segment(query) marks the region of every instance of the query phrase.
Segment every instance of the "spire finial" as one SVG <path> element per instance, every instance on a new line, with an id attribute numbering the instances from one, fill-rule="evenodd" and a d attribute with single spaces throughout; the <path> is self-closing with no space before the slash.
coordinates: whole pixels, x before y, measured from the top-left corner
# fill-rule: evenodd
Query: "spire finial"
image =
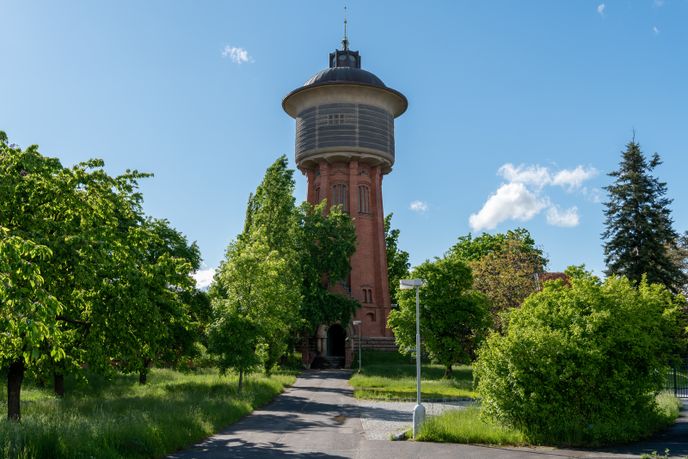
<path id="1" fill-rule="evenodd" d="M 347 22 L 348 24 L 347 17 L 347 7 L 345 4 L 344 9 L 344 37 L 342 41 L 343 48 L 346 52 L 348 49 L 349 43 L 348 39 L 347 30 Z"/>

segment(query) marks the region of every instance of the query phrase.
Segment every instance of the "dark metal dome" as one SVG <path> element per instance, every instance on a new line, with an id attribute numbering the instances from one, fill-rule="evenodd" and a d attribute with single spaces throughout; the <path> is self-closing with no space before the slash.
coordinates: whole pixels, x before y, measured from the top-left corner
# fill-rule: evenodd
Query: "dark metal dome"
<path id="1" fill-rule="evenodd" d="M 318 85 L 325 83 L 333 83 L 338 82 L 364 84 L 383 88 L 387 88 L 381 79 L 372 73 L 362 69 L 353 67 L 333 67 L 322 70 L 305 82 L 304 86 Z"/>

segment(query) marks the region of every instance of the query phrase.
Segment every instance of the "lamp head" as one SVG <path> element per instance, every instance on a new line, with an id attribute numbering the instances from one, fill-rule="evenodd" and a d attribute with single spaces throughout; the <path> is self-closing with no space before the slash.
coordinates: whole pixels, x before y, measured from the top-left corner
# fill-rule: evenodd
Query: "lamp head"
<path id="1" fill-rule="evenodd" d="M 400 289 L 402 290 L 406 290 L 421 287 L 425 285 L 425 281 L 421 279 L 401 279 L 400 282 Z"/>

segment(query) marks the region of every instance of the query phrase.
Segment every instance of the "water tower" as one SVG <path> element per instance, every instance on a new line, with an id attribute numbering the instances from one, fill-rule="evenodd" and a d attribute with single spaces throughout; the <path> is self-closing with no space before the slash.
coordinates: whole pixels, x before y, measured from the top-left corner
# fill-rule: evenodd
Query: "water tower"
<path id="1" fill-rule="evenodd" d="M 355 319 L 361 321 L 364 348 L 393 348 L 392 333 L 385 327 L 391 306 L 388 285 L 386 252 L 385 248 L 382 185 L 383 176 L 391 171 L 395 160 L 394 120 L 407 109 L 408 102 L 403 94 L 387 86 L 376 75 L 361 68 L 361 57 L 358 51 L 350 51 L 346 32 L 341 48 L 329 54 L 329 67 L 319 72 L 285 97 L 282 104 L 284 111 L 296 120 L 296 136 L 295 153 L 297 166 L 307 178 L 307 200 L 313 204 L 327 198 L 328 205 L 341 205 L 354 219 L 358 246 L 350 261 L 351 269 L 350 278 L 333 287 L 336 291 L 350 295 L 361 303 Z M 319 331 L 318 350 L 324 353 L 339 352 L 341 347 L 334 340 L 345 340 L 343 334 L 354 335 L 351 324 L 342 324 L 346 331 L 325 325 Z"/>

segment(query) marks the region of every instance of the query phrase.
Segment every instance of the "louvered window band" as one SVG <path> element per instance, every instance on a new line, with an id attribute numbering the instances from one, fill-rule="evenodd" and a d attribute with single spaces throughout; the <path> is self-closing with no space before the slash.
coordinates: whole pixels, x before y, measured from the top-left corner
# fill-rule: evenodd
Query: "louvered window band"
<path id="1" fill-rule="evenodd" d="M 394 128 L 392 115 L 382 109 L 370 105 L 358 104 L 339 103 L 322 105 L 304 110 L 297 116 L 296 147 L 297 159 L 313 150 L 335 147 L 360 147 L 377 150 L 389 156 L 394 156 Z"/>

